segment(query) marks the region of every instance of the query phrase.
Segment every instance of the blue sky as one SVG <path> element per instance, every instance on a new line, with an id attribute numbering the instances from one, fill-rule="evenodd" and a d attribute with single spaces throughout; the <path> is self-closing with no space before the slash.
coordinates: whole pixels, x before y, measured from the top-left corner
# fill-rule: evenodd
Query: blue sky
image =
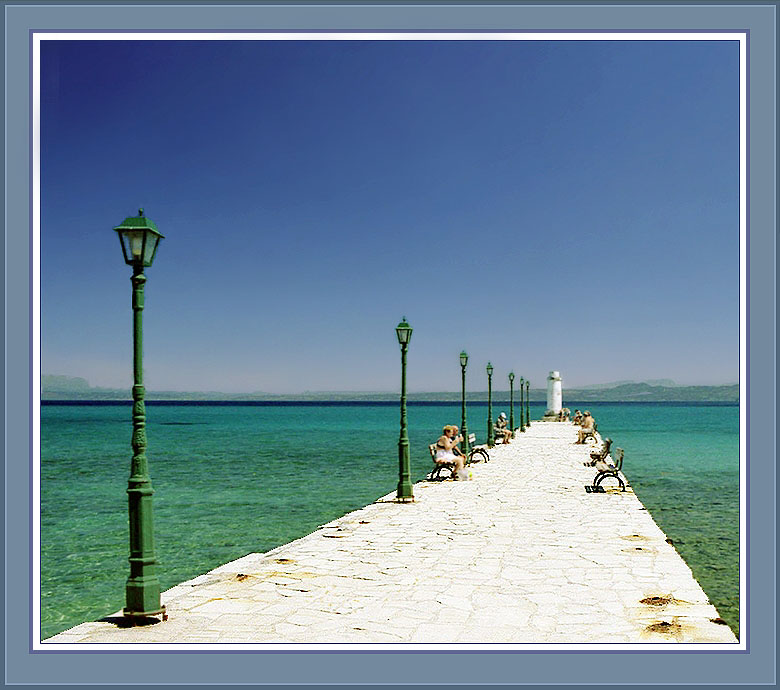
<path id="1" fill-rule="evenodd" d="M 400 356 L 393 327 L 405 315 L 413 326 L 408 375 L 410 391 L 460 390 L 460 349 L 470 352 L 468 387 L 486 389 L 485 363 L 492 361 L 500 388 L 510 368 L 542 387 L 549 369 L 561 370 L 565 387 L 618 380 L 669 378 L 688 384 L 733 383 L 738 378 L 738 42 L 300 41 L 43 41 L 41 51 L 41 313 L 43 373 L 85 377 L 94 386 L 128 387 L 131 383 L 130 268 L 124 265 L 114 226 L 141 206 L 166 237 L 147 276 L 145 320 L 145 383 L 149 389 L 290 392 L 330 390 L 398 390 Z"/>

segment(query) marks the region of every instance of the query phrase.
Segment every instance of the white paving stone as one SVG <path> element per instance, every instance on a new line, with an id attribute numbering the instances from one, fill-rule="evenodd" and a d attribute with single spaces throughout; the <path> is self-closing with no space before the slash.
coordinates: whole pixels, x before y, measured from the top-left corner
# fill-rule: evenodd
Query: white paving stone
<path id="1" fill-rule="evenodd" d="M 574 445 L 575 429 L 569 423 L 536 422 L 510 444 L 491 449 L 491 462 L 472 466 L 472 482 L 426 482 L 415 485 L 415 503 L 395 504 L 392 494 L 327 524 L 308 536 L 263 554 L 250 554 L 166 591 L 162 596 L 170 617 L 162 623 L 126 629 L 109 622 L 84 623 L 49 639 L 44 643 L 227 643 L 420 643 L 446 645 L 453 643 L 622 643 L 737 642 L 729 627 L 712 621 L 719 617 L 688 568 L 632 492 L 585 493 L 584 485 L 591 482 L 596 470 L 582 466 L 593 446 Z M 655 607 L 640 600 L 663 596 L 667 600 Z M 625 462 L 630 475 L 630 453 Z"/>

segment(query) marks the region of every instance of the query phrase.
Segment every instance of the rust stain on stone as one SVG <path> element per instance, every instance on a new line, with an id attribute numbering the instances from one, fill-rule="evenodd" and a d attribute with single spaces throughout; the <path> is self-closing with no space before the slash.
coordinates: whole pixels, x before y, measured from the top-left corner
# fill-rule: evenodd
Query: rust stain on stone
<path id="1" fill-rule="evenodd" d="M 646 627 L 646 631 L 656 633 L 676 635 L 680 633 L 682 629 L 678 623 L 662 621 L 650 624 Z"/>
<path id="2" fill-rule="evenodd" d="M 665 606 L 669 604 L 673 604 L 678 605 L 691 603 L 686 601 L 677 599 L 670 593 L 663 595 L 654 595 L 642 599 L 638 602 L 649 606 Z"/>

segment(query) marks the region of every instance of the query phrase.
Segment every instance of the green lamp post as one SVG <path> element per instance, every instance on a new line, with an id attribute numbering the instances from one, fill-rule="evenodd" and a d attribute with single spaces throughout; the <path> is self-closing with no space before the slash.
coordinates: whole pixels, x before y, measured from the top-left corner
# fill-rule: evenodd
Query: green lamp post
<path id="1" fill-rule="evenodd" d="M 134 383 L 132 390 L 133 402 L 132 420 L 133 426 L 131 445 L 133 452 L 128 488 L 130 575 L 126 583 L 126 604 L 123 615 L 137 617 L 144 616 L 165 615 L 165 608 L 160 601 L 160 585 L 157 577 L 153 538 L 152 488 L 146 455 L 147 442 L 145 427 L 145 413 L 143 377 L 143 345 L 142 314 L 144 306 L 144 287 L 146 280 L 143 269 L 152 265 L 162 235 L 152 221 L 143 216 L 143 209 L 139 209 L 139 216 L 127 218 L 116 228 L 126 263 L 132 267 L 133 351 L 133 363 Z"/>
<path id="2" fill-rule="evenodd" d="M 524 417 L 524 378 L 520 376 L 520 423 L 519 428 L 521 432 L 525 432 Z"/>
<path id="3" fill-rule="evenodd" d="M 530 427 L 530 390 L 529 392 L 530 383 L 527 379 L 525 382 L 526 390 L 526 428 Z"/>
<path id="4" fill-rule="evenodd" d="M 413 330 L 406 321 L 405 316 L 396 328 L 397 337 L 401 348 L 401 369 L 402 373 L 401 382 L 400 417 L 399 456 L 399 478 L 396 495 L 397 501 L 413 501 L 414 497 L 410 477 L 410 463 L 409 442 L 407 430 L 406 401 L 406 361 L 408 345 Z"/>
<path id="5" fill-rule="evenodd" d="M 509 422 L 512 439 L 515 435 L 514 418 L 513 395 L 513 385 L 515 376 L 513 372 L 510 372 L 508 376 L 510 384 L 510 418 Z"/>
<path id="6" fill-rule="evenodd" d="M 488 406 L 487 429 L 487 444 L 490 449 L 494 446 L 494 436 L 492 416 L 492 381 L 493 367 L 489 361 L 486 368 L 488 376 Z"/>
<path id="7" fill-rule="evenodd" d="M 470 450 L 469 446 L 467 425 L 466 404 L 466 368 L 468 360 L 468 355 L 464 350 L 460 354 L 460 362 L 462 370 L 462 407 L 461 432 L 463 437 L 462 448 L 463 454 L 466 459 L 468 459 Z"/>

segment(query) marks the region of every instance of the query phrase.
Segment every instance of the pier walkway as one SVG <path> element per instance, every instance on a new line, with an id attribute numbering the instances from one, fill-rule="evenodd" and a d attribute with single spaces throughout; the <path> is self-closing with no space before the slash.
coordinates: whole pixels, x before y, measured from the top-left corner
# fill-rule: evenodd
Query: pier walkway
<path id="1" fill-rule="evenodd" d="M 613 493 L 614 480 L 607 480 L 607 493 L 587 494 L 583 486 L 592 481 L 596 471 L 583 465 L 594 445 L 575 445 L 576 429 L 570 423 L 535 422 L 509 445 L 495 446 L 489 463 L 472 465 L 473 480 L 415 483 L 415 503 L 396 504 L 392 494 L 319 528 L 316 532 L 263 554 L 250 554 L 173 588 L 161 595 L 170 619 L 154 625 L 119 627 L 120 613 L 97 622 L 84 623 L 49 639 L 47 643 L 347 643 L 425 643 L 433 645 L 492 643 L 737 643 L 734 634 L 721 620 L 687 566 L 631 490 Z M 630 480 L 632 455 L 627 451 L 625 468 Z"/>

